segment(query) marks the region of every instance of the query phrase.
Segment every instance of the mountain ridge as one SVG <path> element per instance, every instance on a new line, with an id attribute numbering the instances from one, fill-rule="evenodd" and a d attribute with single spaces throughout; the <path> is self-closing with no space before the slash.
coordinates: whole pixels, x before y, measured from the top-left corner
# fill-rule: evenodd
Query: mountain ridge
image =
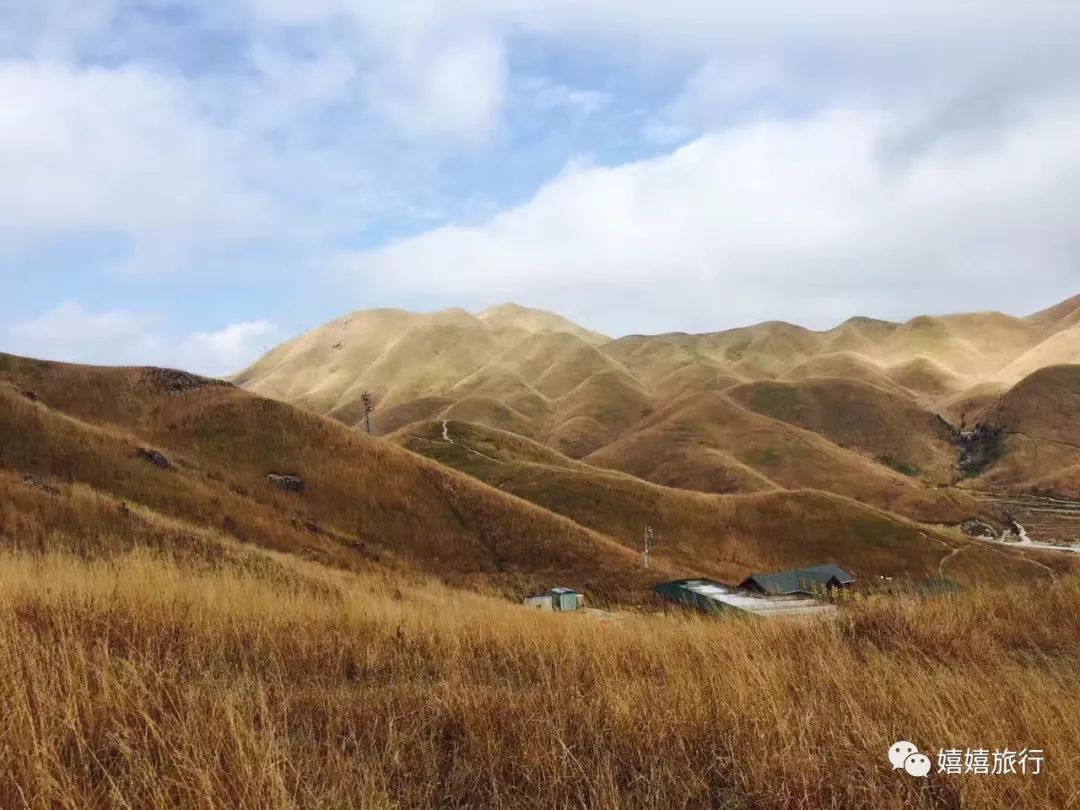
<path id="1" fill-rule="evenodd" d="M 935 487 L 1021 486 L 1019 476 L 991 472 L 967 481 L 959 463 L 959 432 L 994 411 L 994 403 L 1039 369 L 1080 362 L 1080 296 L 1022 318 L 991 311 L 911 318 L 902 323 L 857 316 L 822 332 L 777 320 L 712 333 L 639 335 L 607 339 L 555 314 L 504 303 L 473 316 L 458 308 L 420 316 L 394 309 L 352 313 L 275 349 L 236 379 L 255 393 L 286 400 L 357 427 L 363 420 L 361 393 L 370 391 L 375 403 L 374 427 L 381 434 L 398 431 L 415 421 L 463 421 L 515 433 L 573 458 L 637 473 L 656 482 L 716 492 L 753 492 L 771 488 L 821 488 L 889 507 L 900 501 L 909 514 L 922 515 Z M 1030 464 L 1026 482 L 1053 477 L 1056 468 Z M 654 414 L 668 412 L 668 422 L 657 425 Z"/>

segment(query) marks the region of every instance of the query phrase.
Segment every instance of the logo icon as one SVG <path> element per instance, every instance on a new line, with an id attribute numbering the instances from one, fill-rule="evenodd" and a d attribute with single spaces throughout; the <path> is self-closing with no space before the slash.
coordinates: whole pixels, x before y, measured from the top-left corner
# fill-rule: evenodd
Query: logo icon
<path id="1" fill-rule="evenodd" d="M 920 753 L 915 745 L 906 741 L 899 741 L 889 749 L 888 758 L 894 770 L 903 770 L 913 777 L 922 778 L 927 776 L 931 769 L 931 760 L 925 755 Z"/>

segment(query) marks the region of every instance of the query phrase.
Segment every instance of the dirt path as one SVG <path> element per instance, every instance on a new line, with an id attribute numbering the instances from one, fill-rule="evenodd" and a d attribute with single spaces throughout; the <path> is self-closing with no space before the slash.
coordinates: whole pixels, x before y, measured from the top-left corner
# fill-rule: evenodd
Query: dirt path
<path id="1" fill-rule="evenodd" d="M 442 420 L 442 437 L 445 442 L 449 444 L 459 446 L 466 451 L 493 463 L 501 465 L 506 463 L 486 455 L 469 447 L 463 443 L 456 442 L 450 437 L 448 429 L 448 420 Z"/>
<path id="2" fill-rule="evenodd" d="M 930 538 L 927 534 L 922 534 L 923 539 L 933 539 L 950 551 L 947 555 L 940 560 L 938 569 L 940 578 L 944 579 L 947 578 L 945 571 L 945 564 L 965 547 L 964 545 L 952 546 L 939 538 Z"/>

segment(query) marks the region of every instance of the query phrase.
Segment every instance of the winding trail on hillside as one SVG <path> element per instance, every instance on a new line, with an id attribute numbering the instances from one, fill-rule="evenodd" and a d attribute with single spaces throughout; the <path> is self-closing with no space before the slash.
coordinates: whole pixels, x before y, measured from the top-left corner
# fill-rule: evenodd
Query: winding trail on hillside
<path id="1" fill-rule="evenodd" d="M 442 436 L 444 441 L 452 445 L 459 446 L 468 452 L 480 457 L 495 464 L 504 465 L 504 462 L 486 455 L 469 447 L 463 443 L 457 443 L 450 437 L 448 429 L 448 420 L 442 420 Z"/>

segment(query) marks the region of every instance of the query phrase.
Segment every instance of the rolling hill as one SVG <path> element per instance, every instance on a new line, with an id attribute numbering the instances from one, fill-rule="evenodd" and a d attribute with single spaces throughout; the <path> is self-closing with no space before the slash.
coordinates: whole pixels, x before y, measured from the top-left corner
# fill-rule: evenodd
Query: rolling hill
<path id="1" fill-rule="evenodd" d="M 654 558 L 725 581 L 737 581 L 751 572 L 831 558 L 863 576 L 894 576 L 917 579 L 940 575 L 942 562 L 963 545 L 956 533 L 935 529 L 843 497 L 819 491 L 791 492 L 774 487 L 755 495 L 717 495 L 652 484 L 634 476 L 572 460 L 540 444 L 506 432 L 462 422 L 422 422 L 407 427 L 389 437 L 398 444 L 571 519 L 639 552 L 645 526 L 652 526 L 661 545 Z M 977 504 L 963 493 L 947 493 L 936 506 L 942 514 L 969 515 L 981 512 Z M 978 557 L 984 550 L 981 546 L 971 552 Z"/>
<path id="2" fill-rule="evenodd" d="M 15 490 L 35 519 L 4 506 L 5 533 L 24 527 L 22 542 L 46 542 L 54 529 L 98 534 L 101 518 L 81 514 L 86 509 L 110 515 L 109 523 L 179 524 L 192 534 L 221 536 L 347 568 L 378 566 L 425 573 L 453 583 L 519 591 L 557 580 L 589 588 L 602 597 L 631 598 L 650 584 L 635 556 L 608 538 L 415 455 L 288 405 L 257 397 L 231 386 L 180 373 L 153 369 L 103 369 L 52 364 L 0 355 L 0 467 L 5 491 Z M 303 491 L 283 492 L 267 479 L 270 474 L 301 476 Z"/>
<path id="3" fill-rule="evenodd" d="M 714 495 L 655 485 L 635 476 L 573 459 L 538 441 L 472 422 L 444 420 L 411 422 L 387 439 L 376 439 L 290 405 L 252 395 L 228 383 L 162 369 L 83 367 L 0 355 L 0 487 L 7 493 L 0 514 L 0 533 L 30 547 L 47 547 L 58 538 L 90 548 L 112 533 L 178 553 L 251 547 L 287 553 L 346 570 L 383 570 L 433 577 L 457 586 L 513 595 L 557 581 L 586 591 L 600 601 L 639 602 L 656 580 L 701 573 L 736 581 L 752 571 L 831 559 L 866 577 L 936 577 L 945 559 L 969 543 L 959 533 L 931 528 L 872 505 L 876 497 L 895 511 L 928 522 L 955 523 L 974 516 L 993 519 L 969 497 L 951 492 L 931 504 L 908 478 L 881 466 L 878 479 L 862 478 L 863 503 L 824 491 L 790 491 L 755 471 L 750 458 L 729 462 L 758 495 Z M 807 430 L 786 424 L 780 433 L 791 443 L 839 464 L 847 453 Z M 640 563 L 640 537 L 645 525 L 655 525 L 667 546 L 647 572 Z M 773 437 L 774 422 L 725 400 L 723 424 L 737 416 Z M 786 464 L 763 463 L 783 483 Z M 663 414 L 656 414 L 657 433 L 670 427 Z"/>
<path id="4" fill-rule="evenodd" d="M 963 491 L 938 492 L 939 488 L 1029 489 L 1080 462 L 1062 440 L 1041 441 L 1037 452 L 1023 431 L 1003 426 L 1009 437 L 994 458 L 995 471 L 964 469 L 964 431 L 1005 421 L 1010 401 L 1025 399 L 1025 381 L 1041 369 L 1077 359 L 1080 343 L 1080 296 L 1024 319 L 992 313 L 916 317 L 904 324 L 857 317 L 822 333 L 778 321 L 709 334 L 637 335 L 611 340 L 549 313 L 506 304 L 475 316 L 456 309 L 424 316 L 385 310 L 350 315 L 277 348 L 234 380 L 255 393 L 286 400 L 355 427 L 362 419 L 361 393 L 371 391 L 375 401 L 374 431 L 387 436 L 417 423 L 455 421 L 517 434 L 568 457 L 666 486 L 719 494 L 748 494 L 811 489 L 830 492 L 921 520 L 951 521 L 972 508 Z"/>
<path id="5" fill-rule="evenodd" d="M 635 426 L 646 437 L 681 432 L 687 465 L 702 452 L 691 439 L 703 439 L 760 491 L 725 495 L 667 487 L 565 455 L 541 441 L 474 422 L 409 418 L 421 412 L 470 407 L 472 418 L 505 418 L 497 390 L 518 398 L 522 419 L 530 391 L 493 376 L 466 396 L 398 407 L 402 426 L 384 439 L 220 381 L 163 369 L 81 367 L 0 355 L 0 677 L 2 806 L 272 807 L 507 806 L 787 806 L 775 793 L 778 773 L 807 806 L 849 806 L 865 801 L 938 806 L 881 765 L 842 780 L 854 750 L 867 763 L 901 724 L 916 723 L 932 740 L 958 733 L 1016 740 L 1038 725 L 1043 745 L 1067 746 L 1075 689 L 1062 675 L 1077 649 L 1076 555 L 988 544 L 835 493 L 782 487 L 798 468 L 784 458 L 753 459 L 755 441 L 805 449 L 823 484 L 857 486 L 903 513 L 933 495 L 940 513 L 994 519 L 957 488 L 928 488 L 869 457 L 903 436 L 886 430 L 890 407 L 909 421 L 911 458 L 934 457 L 940 426 L 893 392 L 852 380 L 838 395 L 830 381 L 744 384 L 690 393 L 640 416 Z M 703 575 L 737 583 L 748 572 L 835 560 L 879 592 L 840 599 L 829 620 L 718 620 L 657 610 L 648 591 L 658 580 Z M 1075 368 L 1045 369 L 994 404 L 993 417 L 1051 444 L 1069 439 L 1071 426 L 1051 413 L 1074 402 Z M 593 408 L 597 387 L 621 387 L 625 408 L 573 417 L 619 432 L 648 389 L 609 368 L 578 383 L 576 405 Z M 600 610 L 550 615 L 509 603 L 556 582 L 581 589 Z M 1012 806 L 1066 806 L 1076 787 L 1067 778 L 1023 781 L 1038 788 Z M 943 578 L 967 587 L 959 594 L 920 600 L 910 581 Z M 961 803 L 988 805 L 1005 794 L 974 779 L 952 798 Z M 650 568 L 641 564 L 640 541 L 645 525 L 657 531 Z"/>
<path id="6" fill-rule="evenodd" d="M 991 489 L 1029 491 L 1044 489 L 1074 497 L 1080 496 L 1074 484 L 1075 474 L 1069 470 L 1080 464 L 1080 365 L 1044 367 L 1003 394 L 982 413 L 981 422 L 986 428 L 984 443 L 989 445 L 986 452 L 989 461 L 973 484 Z"/>

